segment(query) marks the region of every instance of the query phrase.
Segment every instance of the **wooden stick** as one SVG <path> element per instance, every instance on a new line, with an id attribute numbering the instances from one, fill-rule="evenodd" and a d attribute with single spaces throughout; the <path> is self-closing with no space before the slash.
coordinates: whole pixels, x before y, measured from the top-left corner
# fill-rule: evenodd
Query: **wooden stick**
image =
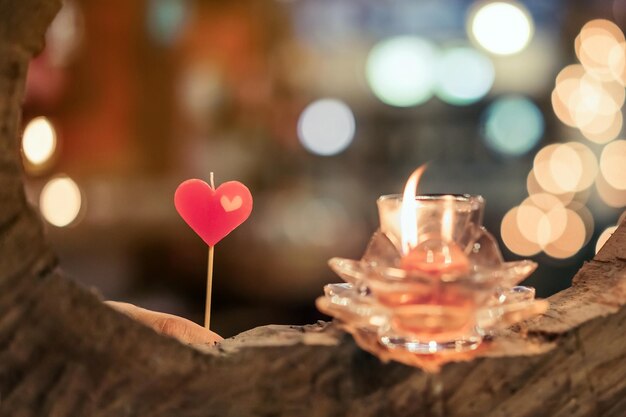
<path id="1" fill-rule="evenodd" d="M 213 265 L 214 255 L 214 246 L 209 246 L 208 258 L 207 279 L 206 299 L 205 306 L 205 324 L 204 326 L 207 330 L 210 329 L 211 304 L 212 292 Z M 210 185 L 213 190 L 215 190 L 214 177 L 214 173 L 210 171 Z"/>
<path id="2" fill-rule="evenodd" d="M 212 292 L 212 284 L 213 266 L 214 250 L 214 246 L 209 246 L 208 259 L 207 287 L 206 292 L 205 317 L 205 328 L 208 329 L 210 328 L 211 302 Z"/>

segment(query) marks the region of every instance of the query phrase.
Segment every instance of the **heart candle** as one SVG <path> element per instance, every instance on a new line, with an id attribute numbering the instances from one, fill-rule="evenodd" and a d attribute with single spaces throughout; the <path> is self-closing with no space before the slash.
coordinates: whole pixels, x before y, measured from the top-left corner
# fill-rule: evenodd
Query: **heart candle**
<path id="1" fill-rule="evenodd" d="M 252 210 L 253 200 L 250 192 L 246 186 L 236 181 L 230 181 L 220 185 L 216 190 L 213 180 L 213 173 L 211 173 L 210 185 L 200 179 L 190 179 L 179 185 L 175 193 L 174 199 L 175 207 L 183 219 L 202 239 L 209 247 L 205 317 L 205 326 L 208 330 L 210 324 L 211 293 L 213 269 L 214 246 L 248 218 Z"/>
<path id="2" fill-rule="evenodd" d="M 230 181 L 222 184 L 216 189 L 200 179 L 191 179 L 180 184 L 176 191 L 174 200 L 176 209 L 185 221 L 209 246 L 213 246 L 246 220 L 252 211 L 253 200 L 250 192 L 246 186 L 236 181 Z"/>

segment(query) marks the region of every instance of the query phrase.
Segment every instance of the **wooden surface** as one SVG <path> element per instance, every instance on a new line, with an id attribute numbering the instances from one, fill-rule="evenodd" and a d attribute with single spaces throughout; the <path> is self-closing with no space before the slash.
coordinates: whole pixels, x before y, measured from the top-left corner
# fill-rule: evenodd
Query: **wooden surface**
<path id="1" fill-rule="evenodd" d="M 105 306 L 97 296 L 63 277 L 43 236 L 39 217 L 26 205 L 19 166 L 18 139 L 19 114 L 28 59 L 41 47 L 44 30 L 58 7 L 57 0 L 0 0 L 0 417 L 148 416 L 152 417 L 223 416 L 481 416 L 534 417 L 587 416 L 622 417 L 626 415 L 626 225 L 621 226 L 600 254 L 577 274 L 572 287 L 550 298 L 551 307 L 547 314 L 512 331 L 497 341 L 503 349 L 483 349 L 476 360 L 446 364 L 440 374 L 430 374 L 395 362 L 385 363 L 358 348 L 352 339 L 332 325 L 322 324 L 302 327 L 268 326 L 248 331 L 215 347 L 190 347 L 158 334 Z"/>

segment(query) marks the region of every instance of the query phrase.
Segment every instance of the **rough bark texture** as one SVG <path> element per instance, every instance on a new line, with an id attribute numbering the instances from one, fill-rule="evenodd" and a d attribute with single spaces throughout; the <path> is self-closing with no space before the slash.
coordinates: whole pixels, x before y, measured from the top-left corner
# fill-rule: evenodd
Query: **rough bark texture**
<path id="1" fill-rule="evenodd" d="M 180 417 L 195 416 L 514 416 L 590 416 L 623 417 L 626 413 L 626 223 L 621 226 L 600 254 L 577 274 L 572 287 L 550 298 L 551 308 L 547 314 L 512 331 L 481 351 L 475 360 L 446 364 L 440 374 L 430 374 L 394 362 L 384 363 L 356 347 L 352 339 L 332 325 L 321 324 L 303 327 L 266 326 L 225 341 L 221 346 L 196 349 L 166 338 L 103 305 L 98 297 L 63 277 L 45 241 L 38 216 L 26 204 L 19 165 L 18 126 L 25 74 L 29 57 L 41 47 L 44 30 L 59 5 L 57 0 L 0 0 L 0 416 L 120 416 Z"/>

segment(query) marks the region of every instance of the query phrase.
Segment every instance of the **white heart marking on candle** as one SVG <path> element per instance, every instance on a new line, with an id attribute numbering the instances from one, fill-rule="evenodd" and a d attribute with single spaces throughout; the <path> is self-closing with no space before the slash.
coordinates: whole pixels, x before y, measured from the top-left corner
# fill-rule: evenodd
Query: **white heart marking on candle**
<path id="1" fill-rule="evenodd" d="M 223 208 L 226 212 L 230 212 L 234 211 L 238 209 L 242 206 L 242 199 L 241 197 L 237 195 L 231 200 L 226 196 L 222 196 L 220 199 L 220 203 Z"/>

